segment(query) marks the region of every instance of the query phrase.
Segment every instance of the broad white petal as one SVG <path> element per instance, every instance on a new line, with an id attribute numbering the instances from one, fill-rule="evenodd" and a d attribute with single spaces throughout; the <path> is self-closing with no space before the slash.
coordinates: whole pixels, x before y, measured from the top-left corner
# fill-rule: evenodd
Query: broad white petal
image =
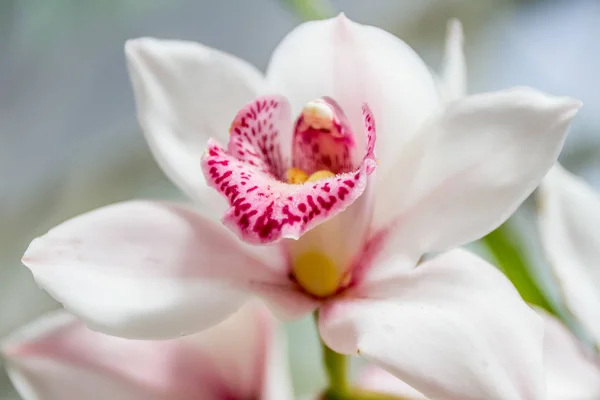
<path id="1" fill-rule="evenodd" d="M 600 398 L 600 365 L 597 360 L 593 359 L 591 352 L 586 352 L 586 350 L 574 335 L 557 319 L 540 309 L 538 312 L 544 320 L 545 325 L 544 346 L 544 357 L 547 387 L 547 400 L 586 399 L 595 399 Z"/>
<path id="2" fill-rule="evenodd" d="M 453 101 L 461 98 L 465 96 L 467 92 L 467 74 L 465 57 L 463 48 L 464 44 L 464 36 L 462 24 L 458 19 L 452 19 L 448 22 L 444 57 L 441 69 L 441 75 L 438 84 L 438 89 L 443 100 L 447 102 Z"/>
<path id="3" fill-rule="evenodd" d="M 24 399 L 65 400 L 77 399 L 156 400 L 178 399 L 183 400 L 220 400 L 227 398 L 292 399 L 290 387 L 282 385 L 273 397 L 262 396 L 266 384 L 271 378 L 271 360 L 266 354 L 285 356 L 285 349 L 278 347 L 275 339 L 278 334 L 275 320 L 262 305 L 250 304 L 220 324 L 199 334 L 173 340 L 143 341 L 124 339 L 91 331 L 78 320 L 64 311 L 48 315 L 23 328 L 2 344 L 2 351 L 7 360 L 7 366 L 11 379 Z"/>
<path id="4" fill-rule="evenodd" d="M 166 400 L 155 386 L 153 380 L 158 384 L 169 377 L 160 369 L 155 371 L 142 357 L 160 357 L 161 349 L 151 346 L 151 342 L 131 341 L 97 333 L 88 329 L 73 316 L 63 311 L 59 311 L 45 316 L 22 328 L 2 343 L 2 352 L 9 377 L 23 400 L 77 400 L 81 399 L 100 400 L 108 399 L 123 400 Z M 128 354 L 122 352 L 129 346 Z"/>
<path id="5" fill-rule="evenodd" d="M 283 94 L 290 100 L 294 113 L 298 113 L 305 103 L 323 96 L 330 96 L 338 102 L 348 117 L 355 132 L 362 132 L 361 106 L 364 102 L 370 106 L 377 122 L 378 136 L 376 152 L 381 163 L 377 173 L 381 174 L 393 164 L 394 157 L 402 146 L 440 103 L 433 78 L 427 67 L 417 54 L 405 43 L 393 35 L 378 28 L 354 23 L 342 14 L 336 18 L 326 20 L 306 22 L 296 28 L 286 36 L 274 51 L 267 72 L 267 80 L 272 91 Z"/>
<path id="6" fill-rule="evenodd" d="M 549 262 L 558 280 L 566 305 L 594 338 L 600 346 L 600 196 L 581 179 L 571 174 L 556 164 L 540 186 L 539 197 L 539 219 L 542 242 Z"/>
<path id="7" fill-rule="evenodd" d="M 359 289 L 354 296 L 332 301 L 321 307 L 319 325 L 322 338 L 333 350 L 346 354 L 358 354 L 390 372 L 426 396 L 441 400 L 531 400 L 544 398 L 544 377 L 542 352 L 543 326 L 541 319 L 525 304 L 509 281 L 495 268 L 476 256 L 463 250 L 454 250 L 425 263 L 410 272 L 391 280 Z"/>
<path id="8" fill-rule="evenodd" d="M 125 50 L 136 101 L 138 118 L 154 156 L 167 175 L 190 196 L 208 207 L 224 208 L 226 204 L 215 201 L 216 195 L 207 187 L 200 166 L 200 158 L 210 137 L 226 139 L 230 125 L 239 109 L 264 89 L 264 80 L 261 73 L 251 65 L 233 56 L 194 42 L 176 41 L 143 38 L 128 41 Z"/>
<path id="9" fill-rule="evenodd" d="M 360 388 L 376 392 L 394 395 L 406 400 L 429 400 L 428 398 L 385 370 L 373 365 L 369 365 L 361 374 L 358 383 Z"/>
<path id="10" fill-rule="evenodd" d="M 583 347 L 576 337 L 559 321 L 542 310 L 537 311 L 544 320 L 544 361 L 547 390 L 547 400 L 563 400 L 570 399 L 579 400 L 600 398 L 600 367 L 590 354 Z M 393 375 L 382 369 L 370 364 L 361 374 L 358 384 L 361 388 L 374 391 L 396 395 L 408 400 L 427 400 L 426 397 Z"/>
<path id="11" fill-rule="evenodd" d="M 37 282 L 70 311 L 81 318 L 93 329 L 114 335 L 132 338 L 163 338 L 189 334 L 208 327 L 222 320 L 238 308 L 249 292 L 272 293 L 282 299 L 279 304 L 297 309 L 312 303 L 296 290 L 288 278 L 287 264 L 281 250 L 277 247 L 252 248 L 244 244 L 221 225 L 183 206 L 165 203 L 134 201 L 105 207 L 74 218 L 52 229 L 45 235 L 33 241 L 22 260 L 31 270 Z"/>
<path id="12" fill-rule="evenodd" d="M 426 252 L 445 250 L 482 237 L 505 221 L 535 188 L 556 160 L 563 145 L 569 124 L 581 105 L 578 100 L 550 96 L 528 88 L 517 88 L 498 92 L 470 96 L 448 105 L 445 111 L 426 125 L 396 160 L 394 177 L 386 182 L 385 189 L 377 193 L 374 220 L 374 233 L 385 236 L 386 245 L 382 252 L 383 258 L 399 251 L 407 251 L 417 257 Z"/>

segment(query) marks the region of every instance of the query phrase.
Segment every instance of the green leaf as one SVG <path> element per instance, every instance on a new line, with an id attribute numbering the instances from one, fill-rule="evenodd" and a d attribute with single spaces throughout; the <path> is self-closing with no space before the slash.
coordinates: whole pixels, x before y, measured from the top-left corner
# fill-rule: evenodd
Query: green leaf
<path id="1" fill-rule="evenodd" d="M 560 313 L 556 307 L 548 298 L 538 284 L 531 271 L 526 260 L 524 251 L 519 242 L 519 235 L 514 231 L 509 222 L 507 222 L 480 240 L 490 252 L 495 259 L 498 267 L 511 281 L 526 302 L 544 309 L 553 315 L 559 317 Z"/>
<path id="2" fill-rule="evenodd" d="M 306 21 L 313 20 L 326 19 L 334 16 L 335 12 L 333 8 L 329 2 L 325 0 L 282 0 L 282 2 L 292 10 L 299 17 Z"/>

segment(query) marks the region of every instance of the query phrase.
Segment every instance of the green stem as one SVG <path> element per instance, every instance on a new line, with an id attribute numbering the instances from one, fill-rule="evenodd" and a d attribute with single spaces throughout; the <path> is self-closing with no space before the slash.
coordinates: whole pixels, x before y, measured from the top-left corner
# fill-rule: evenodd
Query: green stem
<path id="1" fill-rule="evenodd" d="M 323 360 L 328 378 L 329 386 L 329 391 L 336 394 L 343 395 L 347 394 L 349 386 L 348 377 L 348 357 L 334 351 L 322 342 Z"/>
<path id="2" fill-rule="evenodd" d="M 339 393 L 346 393 L 348 389 L 348 357 L 335 352 L 323 344 L 323 358 L 328 377 L 330 388 Z"/>
<path id="3" fill-rule="evenodd" d="M 487 247 L 496 260 L 498 266 L 511 281 L 517 289 L 524 300 L 529 303 L 540 307 L 544 309 L 555 316 L 559 316 L 557 308 L 546 296 L 533 277 L 526 261 L 523 256 L 524 252 L 519 243 L 517 233 L 513 231 L 509 223 L 505 223 L 482 239 L 482 243 Z"/>
<path id="4" fill-rule="evenodd" d="M 345 394 L 341 394 L 336 392 L 330 391 L 326 392 L 323 397 L 324 400 L 408 400 L 406 398 L 387 394 L 365 391 L 358 389 L 352 389 L 349 393 Z"/>

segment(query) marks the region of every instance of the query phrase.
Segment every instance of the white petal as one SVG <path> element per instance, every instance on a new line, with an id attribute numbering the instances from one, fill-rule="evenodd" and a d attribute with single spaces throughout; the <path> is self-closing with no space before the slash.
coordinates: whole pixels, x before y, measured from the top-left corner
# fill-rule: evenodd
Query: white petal
<path id="1" fill-rule="evenodd" d="M 540 205 L 539 217 L 541 238 L 549 262 L 559 282 L 566 305 L 600 345 L 600 270 L 598 266 L 600 262 L 600 198 L 596 192 L 581 179 L 569 173 L 557 164 L 546 177 L 540 187 L 539 195 Z"/>
<path id="2" fill-rule="evenodd" d="M 123 350 L 116 346 L 130 341 L 97 333 L 89 330 L 70 314 L 60 311 L 41 318 L 21 329 L 2 343 L 2 351 L 10 379 L 23 400 L 77 400 L 81 399 L 98 400 L 111 399 L 120 400 L 165 399 L 151 387 L 146 386 L 143 381 L 136 382 L 135 377 L 126 377 L 124 373 L 116 374 L 86 365 L 77 364 L 82 361 L 89 363 L 91 358 L 100 367 L 117 362 L 116 368 L 147 367 L 142 361 L 134 365 L 128 355 L 104 353 L 105 348 L 112 346 L 117 350 Z M 158 349 L 154 348 L 145 351 L 149 355 Z M 153 371 L 148 370 L 148 379 Z"/>
<path id="3" fill-rule="evenodd" d="M 378 169 L 379 175 L 391 164 L 396 153 L 440 103 L 434 81 L 426 65 L 408 45 L 393 35 L 378 28 L 354 23 L 342 14 L 336 18 L 304 23 L 288 34 L 274 51 L 267 72 L 267 79 L 271 89 L 288 97 L 296 114 L 306 102 L 327 95 L 335 99 L 346 113 L 355 132 L 360 134 L 362 130 L 361 105 L 366 102 L 372 109 L 378 129 L 378 137 L 376 151 L 381 163 Z"/>
<path id="4" fill-rule="evenodd" d="M 358 354 L 390 372 L 426 396 L 440 400 L 528 400 L 544 398 L 544 381 L 542 351 L 543 327 L 541 319 L 525 304 L 509 281 L 496 269 L 479 258 L 463 250 L 454 250 L 421 265 L 411 272 L 392 280 L 359 290 L 354 298 L 335 300 L 321 308 L 319 326 L 322 338 L 333 350 L 346 354 Z"/>
<path id="5" fill-rule="evenodd" d="M 448 249 L 482 237 L 505 221 L 535 188 L 556 160 L 563 145 L 569 123 L 581 105 L 577 100 L 549 96 L 526 87 L 498 92 L 471 96 L 450 104 L 444 112 L 425 126 L 395 162 L 395 176 L 383 185 L 385 189 L 377 193 L 373 223 L 375 231 L 386 232 L 386 245 L 382 257 L 405 250 L 417 257 L 426 252 Z"/>
<path id="6" fill-rule="evenodd" d="M 31 269 L 37 282 L 70 311 L 81 318 L 93 329 L 119 336 L 134 338 L 158 338 L 178 336 L 206 328 L 222 320 L 238 308 L 248 292 L 273 293 L 281 306 L 296 309 L 313 304 L 297 291 L 287 276 L 287 265 L 282 251 L 277 247 L 250 248 L 241 242 L 223 226 L 184 207 L 173 204 L 137 201 L 117 204 L 96 210 L 67 221 L 31 243 L 22 261 Z"/>
<path id="7" fill-rule="evenodd" d="M 465 57 L 463 48 L 464 44 L 464 37 L 462 23 L 456 19 L 451 19 L 448 23 L 446 38 L 444 59 L 442 64 L 440 81 L 438 83 L 438 89 L 443 100 L 447 102 L 453 101 L 461 98 L 465 96 L 467 92 L 467 74 Z"/>
<path id="8" fill-rule="evenodd" d="M 264 80 L 261 73 L 251 65 L 233 56 L 194 42 L 174 41 L 143 38 L 128 41 L 125 47 L 127 59 L 135 96 L 139 121 L 152 151 L 165 173 L 189 195 L 209 207 L 226 207 L 225 203 L 214 201 L 217 197 L 211 189 L 207 188 L 200 166 L 200 158 L 209 137 L 214 137 L 226 141 L 230 125 L 239 109 L 264 89 Z"/>
<path id="9" fill-rule="evenodd" d="M 214 328 L 192 336 L 166 341 L 143 341 L 123 339 L 90 331 L 79 321 L 65 312 L 51 314 L 23 328 L 2 344 L 2 351 L 7 360 L 8 371 L 17 389 L 26 400 L 114 399 L 119 400 L 151 399 L 156 400 L 178 399 L 183 400 L 237 398 L 292 399 L 290 387 L 282 384 L 272 397 L 262 395 L 268 381 L 273 378 L 271 360 L 265 354 L 285 356 L 285 349 L 278 347 L 276 321 L 262 305 L 251 304 Z"/>
<path id="10" fill-rule="evenodd" d="M 576 337 L 559 321 L 539 308 L 538 313 L 544 320 L 544 361 L 547 390 L 547 400 L 565 400 L 570 399 L 579 400 L 600 398 L 600 367 L 586 351 Z M 361 374 L 358 384 L 361 388 L 374 391 L 396 395 L 409 400 L 427 400 L 427 398 L 390 373 L 370 364 Z"/>
<path id="11" fill-rule="evenodd" d="M 380 393 L 392 394 L 398 396 L 402 399 L 409 400 L 429 400 L 423 394 L 417 391 L 393 375 L 382 369 L 373 365 L 369 365 L 361 374 L 358 383 L 361 389 L 364 389 Z"/>
<path id="12" fill-rule="evenodd" d="M 600 398 L 600 366 L 597 361 L 593 361 L 592 354 L 587 353 L 576 337 L 559 321 L 542 310 L 537 311 L 542 316 L 545 324 L 544 347 L 544 360 L 545 364 L 548 400 L 585 399 L 595 399 Z"/>

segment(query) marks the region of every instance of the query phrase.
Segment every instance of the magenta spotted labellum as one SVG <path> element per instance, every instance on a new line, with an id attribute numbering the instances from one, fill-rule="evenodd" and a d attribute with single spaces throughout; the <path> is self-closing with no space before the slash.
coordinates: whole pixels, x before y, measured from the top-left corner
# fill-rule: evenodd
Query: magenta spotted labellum
<path id="1" fill-rule="evenodd" d="M 266 96 L 257 99 L 244 107 L 238 114 L 231 125 L 229 142 L 226 151 L 214 140 L 210 140 L 202 161 L 203 170 L 208 183 L 228 199 L 230 207 L 222 221 L 245 241 L 253 243 L 270 243 L 282 238 L 298 239 L 304 232 L 347 208 L 363 193 L 367 184 L 367 178 L 375 168 L 375 127 L 372 115 L 367 105 L 363 105 L 365 147 L 361 161 L 355 162 L 352 156 L 357 152 L 354 134 L 339 106 L 331 99 L 320 99 L 306 105 L 294 126 L 290 118 L 290 107 L 286 99 L 281 96 Z"/>

